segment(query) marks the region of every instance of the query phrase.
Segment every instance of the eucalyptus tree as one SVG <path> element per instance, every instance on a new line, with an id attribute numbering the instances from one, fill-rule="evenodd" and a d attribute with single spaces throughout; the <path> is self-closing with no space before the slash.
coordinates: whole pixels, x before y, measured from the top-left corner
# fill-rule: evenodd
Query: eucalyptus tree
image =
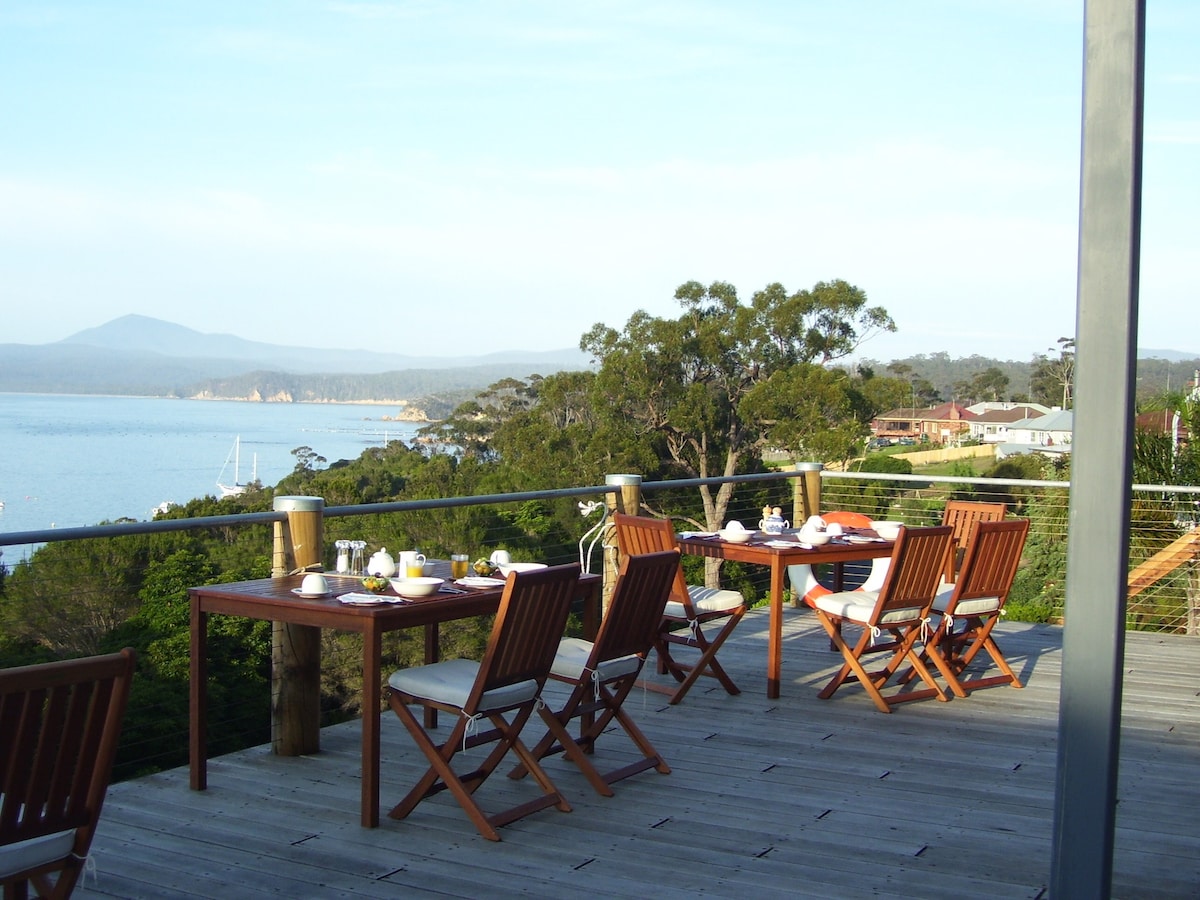
<path id="1" fill-rule="evenodd" d="M 733 286 L 721 281 L 705 286 L 693 280 L 680 286 L 674 294 L 684 311 L 677 319 L 656 318 L 637 311 L 620 331 L 598 323 L 581 339 L 581 347 L 599 363 L 596 382 L 610 409 L 638 434 L 659 436 L 667 464 L 677 476 L 703 478 L 735 474 L 759 462 L 764 446 L 824 448 L 814 432 L 851 408 L 835 395 L 844 385 L 834 373 L 817 374 L 812 370 L 853 353 L 863 341 L 882 331 L 895 331 L 895 323 L 882 307 L 870 307 L 862 290 L 838 279 L 790 294 L 776 282 L 755 293 L 748 304 L 741 303 Z M 700 487 L 704 520 L 695 523 L 710 531 L 724 522 L 733 487 L 726 483 L 716 490 Z M 807 386 L 829 394 L 804 409 L 799 405 Z M 789 420 L 798 415 L 805 420 L 800 425 Z"/>
<path id="2" fill-rule="evenodd" d="M 1031 381 L 1031 393 L 1039 400 L 1052 405 L 1060 403 L 1062 409 L 1071 409 L 1074 386 L 1075 362 L 1075 339 L 1061 336 L 1057 342 L 1058 348 L 1050 348 L 1050 352 L 1058 352 L 1058 358 L 1052 358 L 1043 354 L 1035 357 L 1032 364 Z"/>

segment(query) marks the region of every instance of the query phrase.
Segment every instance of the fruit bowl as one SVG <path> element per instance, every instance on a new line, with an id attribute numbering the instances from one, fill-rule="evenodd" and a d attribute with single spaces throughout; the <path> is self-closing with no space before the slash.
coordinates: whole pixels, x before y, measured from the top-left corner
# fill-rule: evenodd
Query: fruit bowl
<path id="1" fill-rule="evenodd" d="M 381 593 L 385 591 L 389 585 L 389 581 L 386 577 L 370 575 L 362 578 L 362 586 L 368 591 L 374 593 Z"/>
<path id="2" fill-rule="evenodd" d="M 398 577 L 390 579 L 392 587 L 398 595 L 409 598 L 429 596 L 436 592 L 444 582 L 442 578 L 421 576 L 423 577 L 402 578 Z"/>

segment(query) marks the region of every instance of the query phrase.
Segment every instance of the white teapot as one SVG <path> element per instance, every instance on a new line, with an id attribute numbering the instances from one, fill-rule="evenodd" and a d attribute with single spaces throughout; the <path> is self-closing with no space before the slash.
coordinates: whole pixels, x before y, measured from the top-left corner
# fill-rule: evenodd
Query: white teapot
<path id="1" fill-rule="evenodd" d="M 370 575 L 389 578 L 395 575 L 397 570 L 395 560 L 391 555 L 387 553 L 386 548 L 381 548 L 381 550 L 372 555 L 367 566 L 367 573 Z"/>
<path id="2" fill-rule="evenodd" d="M 780 534 L 786 529 L 790 527 L 790 523 L 782 515 L 782 509 L 779 507 L 770 508 L 764 506 L 764 517 L 759 524 L 759 529 L 768 534 Z"/>

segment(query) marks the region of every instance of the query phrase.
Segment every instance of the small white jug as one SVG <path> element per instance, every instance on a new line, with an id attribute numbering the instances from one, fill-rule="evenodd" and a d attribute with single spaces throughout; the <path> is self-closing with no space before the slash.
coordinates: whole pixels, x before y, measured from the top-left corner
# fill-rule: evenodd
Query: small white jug
<path id="1" fill-rule="evenodd" d="M 425 567 L 426 559 L 425 555 L 416 550 L 399 552 L 397 563 L 397 572 L 402 577 L 407 577 L 409 568 Z"/>

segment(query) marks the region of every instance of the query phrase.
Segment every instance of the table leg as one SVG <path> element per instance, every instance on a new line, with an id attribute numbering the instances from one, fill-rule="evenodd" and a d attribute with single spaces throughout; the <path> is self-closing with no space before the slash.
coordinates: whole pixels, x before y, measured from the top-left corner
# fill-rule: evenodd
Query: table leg
<path id="1" fill-rule="evenodd" d="M 190 606 L 189 721 L 189 740 L 190 788 L 194 790 L 205 790 L 207 785 L 206 757 L 207 695 L 208 662 L 207 657 L 207 614 L 201 611 L 198 598 L 192 597 Z"/>
<path id="2" fill-rule="evenodd" d="M 381 661 L 381 633 L 372 620 L 372 625 L 364 632 L 362 669 L 363 685 L 362 738 L 361 822 L 363 827 L 373 828 L 379 825 L 380 751 Z"/>
<path id="3" fill-rule="evenodd" d="M 425 625 L 425 664 L 431 664 L 440 660 L 440 649 L 439 626 L 435 622 Z M 424 713 L 424 726 L 428 729 L 436 728 L 438 723 L 438 711 L 434 708 L 426 706 Z"/>
<path id="4" fill-rule="evenodd" d="M 786 572 L 786 567 L 778 556 L 774 556 L 771 563 L 769 640 L 767 674 L 767 697 L 774 700 L 780 696 L 781 671 L 782 667 L 782 636 L 784 584 Z"/>

